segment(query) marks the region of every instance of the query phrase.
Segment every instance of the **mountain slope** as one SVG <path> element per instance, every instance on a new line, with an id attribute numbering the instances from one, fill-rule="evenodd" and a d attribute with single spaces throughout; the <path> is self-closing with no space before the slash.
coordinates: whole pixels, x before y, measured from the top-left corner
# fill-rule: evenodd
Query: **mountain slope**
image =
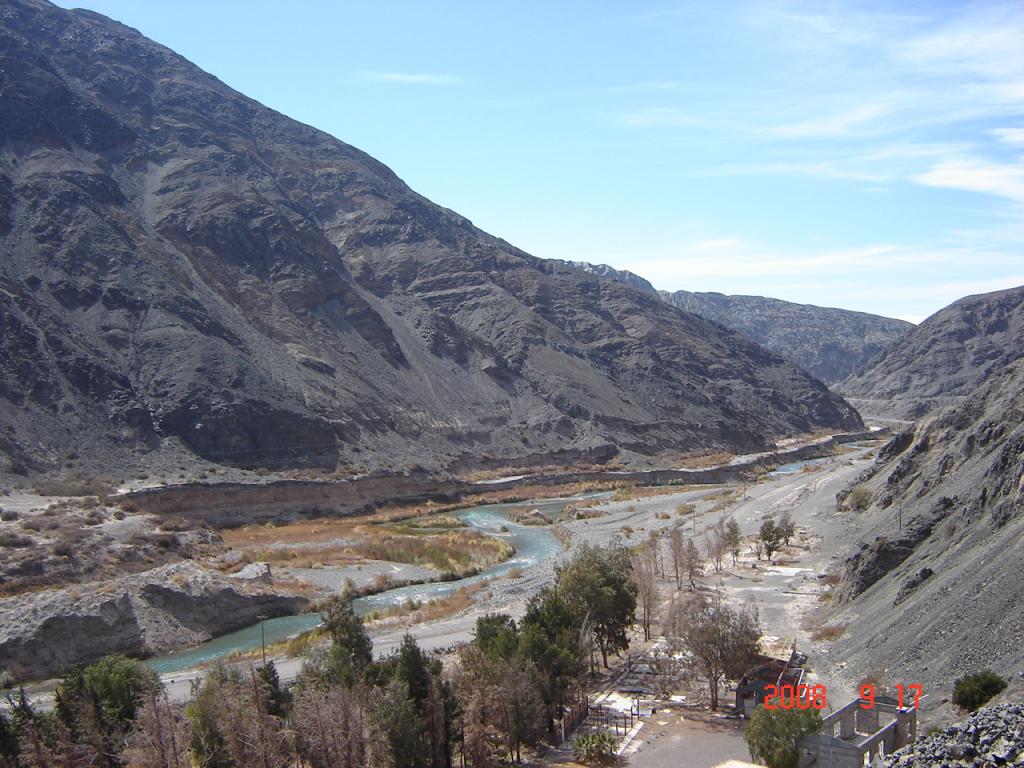
<path id="1" fill-rule="evenodd" d="M 914 326 L 904 321 L 853 311 L 793 303 L 765 297 L 682 291 L 670 292 L 661 291 L 662 298 L 673 306 L 705 317 L 743 334 L 788 360 L 799 365 L 826 383 L 835 384 L 865 366 L 885 348 L 905 335 Z"/>
<path id="2" fill-rule="evenodd" d="M 840 390 L 861 401 L 870 412 L 913 419 L 943 405 L 955 404 L 991 374 L 1024 354 L 1024 285 L 1013 289 L 966 297 L 957 301 L 928 318 L 864 370 L 855 374 L 841 384 Z"/>
<path id="3" fill-rule="evenodd" d="M 408 466 L 484 465 L 556 457 L 650 456 L 667 449 L 759 449 L 778 436 L 824 427 L 856 428 L 857 412 L 802 371 L 740 337 L 633 288 L 559 262 L 539 260 L 475 228 L 468 220 L 419 196 L 375 159 L 315 129 L 286 118 L 233 91 L 179 56 L 97 13 L 62 10 L 39 0 L 5 0 L 0 6 L 0 237 L 4 256 L 0 274 L 0 448 L 16 471 L 56 468 L 70 457 L 99 464 L 177 445 L 210 460 L 231 464 L 399 469 Z"/>
<path id="4" fill-rule="evenodd" d="M 945 409 L 919 424 L 915 431 L 896 436 L 880 454 L 873 473 L 862 487 L 872 493 L 872 503 L 857 521 L 864 531 L 860 548 L 846 562 L 839 596 L 848 602 L 844 619 L 850 629 L 832 654 L 850 662 L 850 669 L 889 669 L 888 683 L 922 682 L 936 694 L 934 704 L 948 693 L 956 677 L 987 667 L 1014 681 L 1019 694 L 1024 673 L 1024 652 L 1019 641 L 1024 628 L 1024 409 L 1024 359 L 992 371 L 986 382 L 971 392 L 961 405 Z"/>
<path id="5" fill-rule="evenodd" d="M 636 274 L 627 270 L 620 270 L 605 264 L 594 264 L 582 261 L 567 261 L 563 263 L 582 270 L 588 273 L 615 280 L 624 283 L 644 292 L 654 295 L 660 295 L 650 282 Z"/>

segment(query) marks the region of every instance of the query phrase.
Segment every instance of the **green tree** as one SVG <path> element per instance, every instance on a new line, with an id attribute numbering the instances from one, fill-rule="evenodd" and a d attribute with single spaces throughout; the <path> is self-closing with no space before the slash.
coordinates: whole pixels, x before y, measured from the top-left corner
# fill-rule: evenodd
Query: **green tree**
<path id="1" fill-rule="evenodd" d="M 285 717 L 291 697 L 289 693 L 281 687 L 279 676 L 274 663 L 271 659 L 264 665 L 257 667 L 255 671 L 257 679 L 267 703 L 267 714 L 281 718 Z"/>
<path id="2" fill-rule="evenodd" d="M 372 661 L 372 644 L 361 618 L 355 614 L 351 599 L 347 594 L 331 599 L 321 612 L 324 620 L 324 626 L 339 657 L 346 656 L 355 671 L 360 672 Z"/>
<path id="3" fill-rule="evenodd" d="M 394 679 L 404 684 L 409 695 L 418 707 L 423 704 L 430 692 L 431 686 L 431 673 L 429 662 L 411 634 L 406 633 L 403 638 L 396 660 Z"/>
<path id="4" fill-rule="evenodd" d="M 134 719 L 144 694 L 160 685 L 158 675 L 140 662 L 121 655 L 108 656 L 78 672 L 67 675 L 58 685 L 55 695 L 55 708 L 59 711 L 88 701 L 96 704 L 105 725 L 113 731 L 124 732 Z M 70 722 L 66 722 L 69 728 L 73 729 Z"/>
<path id="5" fill-rule="evenodd" d="M 0 710 L 0 765 L 12 766 L 15 765 L 18 757 L 18 735 L 14 725 L 8 717 L 6 711 Z"/>
<path id="6" fill-rule="evenodd" d="M 761 706 L 757 706 L 746 731 L 745 736 L 752 759 L 763 763 L 770 768 L 797 768 L 799 759 L 797 741 L 802 736 L 815 733 L 821 728 L 822 722 L 820 712 L 816 709 L 778 709 L 768 710 Z"/>
<path id="7" fill-rule="evenodd" d="M 957 679 L 954 685 L 953 703 L 968 712 L 974 711 L 1007 688 L 1008 682 L 988 668 L 979 672 Z"/>
<path id="8" fill-rule="evenodd" d="M 519 633 L 519 653 L 522 658 L 532 663 L 538 671 L 543 699 L 548 708 L 548 731 L 553 733 L 554 719 L 559 716 L 563 706 L 568 703 L 569 694 L 585 670 L 586 654 L 581 641 L 581 620 L 568 603 L 555 589 L 545 588 L 531 598 L 520 622 Z"/>
<path id="9" fill-rule="evenodd" d="M 388 768 L 427 768 L 429 750 L 424 738 L 424 725 L 422 717 L 405 684 L 396 679 L 381 690 L 371 710 L 369 720 L 376 740 L 381 745 Z"/>
<path id="10" fill-rule="evenodd" d="M 519 634 L 515 621 L 506 614 L 489 613 L 477 619 L 474 641 L 487 656 L 509 659 L 517 653 L 519 644 Z"/>
<path id="11" fill-rule="evenodd" d="M 232 682 L 237 683 L 237 673 L 229 672 L 224 666 L 216 666 L 201 681 L 193 684 L 191 701 L 185 706 L 185 716 L 189 723 L 191 736 L 190 751 L 195 768 L 234 768 L 227 745 L 227 740 L 219 721 L 219 716 L 224 699 L 230 696 L 229 690 Z"/>
<path id="12" fill-rule="evenodd" d="M 557 589 L 574 611 L 591 625 L 593 634 L 601 653 L 604 666 L 608 668 L 608 653 L 628 649 L 627 629 L 632 625 L 637 599 L 637 590 L 631 579 L 631 564 L 628 550 L 617 541 L 604 548 L 585 545 L 579 549 L 569 563 L 557 569 Z"/>
<path id="13" fill-rule="evenodd" d="M 791 539 L 796 535 L 796 527 L 789 511 L 787 509 L 780 517 L 777 527 L 779 535 L 785 546 L 789 546 Z"/>
<path id="14" fill-rule="evenodd" d="M 770 560 L 775 552 L 779 549 L 782 538 L 779 528 L 771 518 L 764 520 L 759 530 L 759 537 L 766 555 L 766 558 Z"/>

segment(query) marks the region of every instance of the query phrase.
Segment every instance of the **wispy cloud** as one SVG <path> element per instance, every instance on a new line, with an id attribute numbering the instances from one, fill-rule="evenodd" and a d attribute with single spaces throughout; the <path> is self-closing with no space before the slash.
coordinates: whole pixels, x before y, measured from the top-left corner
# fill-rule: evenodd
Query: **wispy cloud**
<path id="1" fill-rule="evenodd" d="M 1011 144 L 1024 144 L 1024 128 L 1005 128 L 1001 129 L 996 129 L 991 132 L 997 139 L 1004 143 Z"/>
<path id="2" fill-rule="evenodd" d="M 847 136 L 862 128 L 867 124 L 891 112 L 891 107 L 883 104 L 874 103 L 860 105 L 837 113 L 801 121 L 764 128 L 762 132 L 768 135 L 789 139 L 828 138 Z"/>
<path id="3" fill-rule="evenodd" d="M 927 171 L 913 176 L 913 181 L 926 186 L 948 188 L 999 196 L 1024 206 L 1024 165 L 999 164 L 980 160 L 959 159 L 940 163 Z"/>
<path id="4" fill-rule="evenodd" d="M 452 86 L 465 84 L 461 77 L 447 74 L 414 73 L 398 72 L 365 71 L 358 73 L 357 78 L 363 80 L 377 82 L 414 85 Z"/>

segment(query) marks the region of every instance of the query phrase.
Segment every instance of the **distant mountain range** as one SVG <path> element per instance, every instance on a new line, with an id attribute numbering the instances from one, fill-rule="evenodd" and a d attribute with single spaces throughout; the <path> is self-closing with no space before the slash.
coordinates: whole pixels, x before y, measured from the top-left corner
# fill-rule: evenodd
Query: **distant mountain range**
<path id="1" fill-rule="evenodd" d="M 583 262 L 566 262 L 590 273 L 614 279 L 662 299 L 673 306 L 709 319 L 741 334 L 803 368 L 827 384 L 834 385 L 865 367 L 887 347 L 908 333 L 915 326 L 905 321 L 854 311 L 801 304 L 761 296 L 727 295 L 711 292 L 659 291 L 647 280 L 627 270 Z"/>
<path id="2" fill-rule="evenodd" d="M 766 297 L 683 291 L 667 292 L 661 291 L 662 298 L 672 305 L 715 321 L 741 333 L 803 368 L 830 385 L 841 381 L 862 368 L 914 327 L 911 323 L 861 312 L 794 303 Z"/>
<path id="3" fill-rule="evenodd" d="M 865 369 L 841 383 L 839 390 L 858 401 L 864 412 L 910 419 L 917 418 L 939 407 L 958 403 L 975 392 L 977 386 L 1015 360 L 1024 357 L 1024 286 L 1002 291 L 965 297 L 929 317 Z"/>
<path id="4" fill-rule="evenodd" d="M 109 466 L 167 452 L 245 466 L 297 466 L 402 471 L 415 464 L 432 469 L 619 457 L 643 462 L 664 451 L 763 449 L 778 437 L 823 428 L 859 428 L 861 419 L 847 403 L 799 368 L 732 331 L 661 301 L 646 288 L 623 284 L 586 268 L 534 258 L 413 192 L 393 172 L 361 151 L 251 101 L 140 33 L 92 12 L 64 10 L 41 0 L 5 0 L 0 6 L 0 250 L 0 450 L 9 472 Z"/>

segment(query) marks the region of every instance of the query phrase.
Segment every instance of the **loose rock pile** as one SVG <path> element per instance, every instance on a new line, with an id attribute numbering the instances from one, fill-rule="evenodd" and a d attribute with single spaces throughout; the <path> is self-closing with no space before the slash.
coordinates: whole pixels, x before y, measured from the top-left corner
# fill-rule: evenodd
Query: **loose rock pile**
<path id="1" fill-rule="evenodd" d="M 978 710 L 966 721 L 924 738 L 886 759 L 884 765 L 888 768 L 924 768 L 934 766 L 970 766 L 979 768 L 993 766 L 1024 766 L 1024 704 L 1006 704 Z"/>

